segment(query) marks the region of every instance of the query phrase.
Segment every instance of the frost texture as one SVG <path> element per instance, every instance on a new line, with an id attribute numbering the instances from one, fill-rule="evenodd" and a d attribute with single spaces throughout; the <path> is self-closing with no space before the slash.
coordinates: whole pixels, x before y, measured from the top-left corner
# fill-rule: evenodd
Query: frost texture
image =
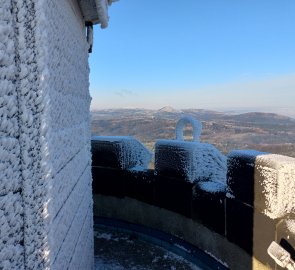
<path id="1" fill-rule="evenodd" d="M 158 140 L 156 143 L 156 153 L 158 153 L 156 159 L 156 171 L 158 166 L 159 166 L 160 171 L 162 166 L 173 170 L 176 168 L 184 173 L 185 180 L 191 182 L 203 182 L 202 187 L 209 192 L 217 192 L 225 189 L 226 183 L 227 160 L 225 156 L 217 149 L 213 145 L 199 142 L 202 129 L 202 123 L 190 116 L 185 116 L 178 121 L 176 127 L 176 140 Z M 183 133 L 185 125 L 191 125 L 193 130 L 193 142 L 188 142 L 184 141 Z M 178 160 L 176 161 L 170 158 L 169 151 L 175 152 Z M 220 183 L 221 185 L 215 184 Z"/>
<path id="2" fill-rule="evenodd" d="M 0 154 L 0 196 L 20 189 L 20 147 L 18 139 L 19 134 L 18 119 L 18 107 L 16 85 L 15 83 L 16 77 L 17 66 L 14 59 L 16 57 L 15 52 L 16 41 L 15 30 L 15 18 L 11 11 L 13 5 L 11 1 L 4 0 L 0 0 Z"/>
<path id="3" fill-rule="evenodd" d="M 288 219 L 287 221 L 286 219 L 286 224 L 287 228 L 291 233 L 295 235 L 295 220 L 293 219 Z"/>
<path id="4" fill-rule="evenodd" d="M 269 153 L 253 150 L 233 150 L 228 153 L 227 158 L 227 177 L 228 191 L 226 195 L 228 198 L 232 198 L 239 197 L 239 195 L 234 193 L 237 191 L 234 189 L 239 189 L 244 185 L 252 185 L 252 181 L 253 173 L 255 165 L 255 160 L 257 156 L 262 155 L 268 154 Z M 248 172 L 250 176 L 248 175 L 251 179 L 248 179 L 249 183 L 239 184 L 240 183 L 240 179 L 241 178 L 237 177 L 236 173 L 241 171 L 240 170 L 242 167 L 242 170 L 246 170 L 246 168 L 248 168 Z"/>
<path id="5" fill-rule="evenodd" d="M 265 155 L 257 156 L 255 162 L 255 182 L 256 188 L 255 193 L 255 201 L 256 207 L 262 211 L 272 219 L 279 218 L 295 212 L 295 158 L 272 154 Z"/>
<path id="6" fill-rule="evenodd" d="M 211 181 L 208 181 L 204 182 L 199 182 L 198 184 L 199 188 L 208 192 L 209 193 L 225 192 L 227 189 L 226 185 L 223 183 L 215 182 Z"/>
<path id="7" fill-rule="evenodd" d="M 21 242 L 23 239 L 23 214 L 22 199 L 19 193 L 14 194 L 9 192 L 7 195 L 0 197 L 0 269 L 24 269 L 24 250 Z"/>
<path id="8" fill-rule="evenodd" d="M 88 75 L 88 47 L 85 37 L 84 25 L 78 6 L 72 5 L 71 1 L 50 0 L 0 0 L 0 136 L 0 231 L 1 235 L 0 246 L 0 269 L 93 269 L 92 208 L 91 180 L 90 125 L 89 107 L 90 103 Z M 83 264 L 73 259 L 73 254 L 81 253 L 88 261 Z"/>
<path id="9" fill-rule="evenodd" d="M 268 154 L 268 153 L 255 150 L 231 150 L 231 151 L 228 155 L 228 157 L 233 157 L 242 158 L 246 159 L 254 157 L 261 155 Z M 235 165 L 234 163 L 233 166 Z"/>
<path id="10" fill-rule="evenodd" d="M 248 170 L 244 173 L 250 178 L 248 184 L 253 186 L 247 188 L 248 192 L 251 188 L 254 192 L 254 200 L 253 202 L 255 209 L 273 219 L 285 217 L 295 212 L 295 159 L 290 157 L 279 155 L 266 153 L 253 150 L 235 150 L 228 155 L 229 161 L 229 171 L 243 164 L 243 170 Z M 233 177 L 229 176 L 228 180 L 231 186 L 231 181 L 239 181 Z M 231 195 L 236 196 L 233 191 Z M 243 181 L 247 181 L 246 177 Z"/>
<path id="11" fill-rule="evenodd" d="M 106 28 L 108 25 L 108 19 L 109 21 L 108 13 L 108 9 L 109 1 L 111 4 L 111 1 L 105 0 L 96 0 L 96 5 L 99 18 L 100 24 L 101 24 L 101 28 Z"/>
<path id="12" fill-rule="evenodd" d="M 184 140 L 183 135 L 183 131 L 185 126 L 189 124 L 192 126 L 193 130 L 193 141 L 199 141 L 202 130 L 202 126 L 201 122 L 190 116 L 184 116 L 186 117 L 182 117 L 177 123 L 176 128 L 176 140 Z"/>
<path id="13" fill-rule="evenodd" d="M 205 143 L 195 142 L 189 142 L 173 140 L 158 140 L 155 147 L 165 146 L 180 150 L 185 152 L 186 154 L 182 161 L 182 165 L 185 170 L 186 174 L 186 180 L 190 182 L 201 182 L 208 181 L 220 183 L 224 185 L 226 184 L 226 164 L 227 160 L 225 156 L 220 153 L 213 145 Z M 173 167 L 173 163 L 169 166 Z"/>
<path id="14" fill-rule="evenodd" d="M 17 76 L 18 66 L 15 60 L 17 43 L 16 34 L 16 26 L 15 5 L 14 1 L 4 0 L 0 0 L 0 269 L 10 270 L 11 269 L 24 269 L 24 248 L 22 243 L 24 222 L 23 217 L 23 202 L 21 194 L 22 183 L 20 162 L 21 156 L 19 139 L 19 124 L 18 126 L 19 116 L 18 97 L 16 80 Z"/>
<path id="15" fill-rule="evenodd" d="M 152 157 L 152 155 L 148 149 L 140 142 L 133 137 L 129 136 L 93 136 L 92 140 L 103 143 L 106 142 L 119 145 L 118 153 L 115 153 L 119 159 L 121 169 L 141 170 L 146 169 L 148 166 Z"/>

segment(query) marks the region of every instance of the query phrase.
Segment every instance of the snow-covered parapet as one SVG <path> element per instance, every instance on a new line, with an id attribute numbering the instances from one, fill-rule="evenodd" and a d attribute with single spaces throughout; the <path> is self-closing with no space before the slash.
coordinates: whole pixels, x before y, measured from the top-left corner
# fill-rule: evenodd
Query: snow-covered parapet
<path id="1" fill-rule="evenodd" d="M 133 137 L 129 136 L 96 136 L 92 138 L 93 167 L 94 166 L 102 166 L 118 168 L 123 169 L 134 169 L 138 170 L 147 169 L 152 157 L 152 155 L 148 149 L 141 143 Z"/>
<path id="2" fill-rule="evenodd" d="M 254 197 L 254 192 L 253 188 L 254 182 L 254 171 L 255 161 L 257 156 L 267 154 L 267 153 L 262 152 L 254 150 L 233 150 L 228 154 L 227 159 L 227 173 L 228 197 L 234 197 L 238 200 L 242 201 L 250 205 L 253 205 Z"/>
<path id="3" fill-rule="evenodd" d="M 155 168 L 157 174 L 167 174 L 171 176 L 179 177 L 183 178 L 187 181 L 192 182 L 208 181 L 219 182 L 225 184 L 226 180 L 226 157 L 221 154 L 213 145 L 205 143 L 195 142 L 191 142 L 168 140 L 158 140 L 156 143 L 156 159 Z"/>
<path id="4" fill-rule="evenodd" d="M 256 156 L 254 177 L 255 179 L 255 195 L 254 200 L 256 208 L 263 212 L 271 218 L 279 218 L 295 212 L 295 158 L 272 154 Z"/>
<path id="5" fill-rule="evenodd" d="M 190 117 L 185 117 L 180 119 L 177 125 L 176 136 L 177 140 L 159 140 L 156 142 L 155 159 L 155 169 L 157 174 L 175 177 L 183 179 L 189 182 L 204 182 L 208 181 L 217 182 L 222 184 L 226 184 L 226 157 L 211 144 L 203 143 L 199 142 L 199 138 L 201 131 L 201 123 Z M 183 141 L 183 128 L 188 123 L 193 125 L 193 142 Z"/>
<path id="6" fill-rule="evenodd" d="M 230 192 L 229 197 L 233 196 L 235 198 L 252 206 L 257 210 L 273 219 L 280 218 L 295 212 L 295 159 L 290 157 L 266 153 L 250 150 L 236 150 L 229 153 L 228 158 L 228 185 Z"/>

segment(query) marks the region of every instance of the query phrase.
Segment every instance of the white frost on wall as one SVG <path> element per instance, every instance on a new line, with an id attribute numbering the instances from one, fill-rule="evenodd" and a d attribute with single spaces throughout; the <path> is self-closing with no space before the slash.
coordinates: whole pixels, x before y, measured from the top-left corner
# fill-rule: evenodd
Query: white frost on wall
<path id="1" fill-rule="evenodd" d="M 15 84 L 17 67 L 14 60 L 15 56 L 15 45 L 14 18 L 11 10 L 13 7 L 11 1 L 4 0 L 0 0 L 0 149 L 1 153 L 0 158 L 0 175 L 1 179 L 0 184 L 0 195 L 4 195 L 11 191 L 15 191 L 20 189 L 20 167 L 19 162 L 20 148 L 18 140 L 19 133 L 18 120 L 18 106 L 16 88 Z"/>
<path id="2" fill-rule="evenodd" d="M 294 158 L 273 154 L 268 154 L 264 155 L 257 155 L 255 162 L 255 206 L 271 218 L 280 218 L 295 212 L 295 160 Z"/>
<path id="3" fill-rule="evenodd" d="M 156 143 L 156 148 L 160 148 L 164 147 L 167 149 L 171 149 L 170 151 L 182 152 L 186 154 L 183 157 L 182 164 L 180 164 L 185 171 L 186 176 L 186 180 L 190 182 L 209 181 L 220 183 L 226 185 L 226 157 L 217 149 L 213 145 L 206 143 L 194 142 L 190 142 L 174 140 L 158 140 Z M 165 159 L 169 160 L 169 152 L 167 152 L 165 158 Z M 172 160 L 169 166 L 174 167 L 173 161 Z"/>
<path id="4" fill-rule="evenodd" d="M 174 171 L 181 171 L 184 175 L 185 180 L 191 182 L 196 182 L 206 190 L 210 192 L 218 192 L 226 189 L 226 184 L 227 158 L 216 148 L 212 145 L 207 143 L 200 143 L 200 137 L 202 130 L 202 123 L 190 115 L 182 117 L 177 123 L 176 128 L 176 140 L 158 140 L 156 143 L 156 160 L 155 165 L 156 171 L 166 169 Z M 186 125 L 191 125 L 192 129 L 193 141 L 184 141 L 184 129 Z"/>
<path id="5" fill-rule="evenodd" d="M 0 235 L 0 269 L 68 269 L 93 269 L 92 207 L 90 137 L 90 121 L 89 110 L 90 102 L 89 89 L 88 47 L 85 36 L 84 22 L 77 4 L 74 0 L 63 1 L 57 0 L 0 0 L 0 136 Z M 88 261 L 75 260 L 74 254 L 82 254 Z"/>
<path id="6" fill-rule="evenodd" d="M 286 226 L 289 231 L 293 234 L 295 234 L 295 220 L 293 219 L 289 219 L 284 222 L 286 222 Z"/>
<path id="7" fill-rule="evenodd" d="M 11 192 L 4 196 L 0 196 L 0 269 L 24 269 L 24 265 L 23 246 L 21 243 L 23 239 L 23 214 L 22 199 L 19 193 L 14 194 Z"/>
<path id="8" fill-rule="evenodd" d="M 15 61 L 16 55 L 16 46 L 17 46 L 15 29 L 16 19 L 14 15 L 15 6 L 13 1 L 5 0 L 0 0 L 0 269 L 24 269 L 23 227 L 24 226 L 23 213 L 23 202 L 21 194 L 22 185 L 21 168 L 20 162 L 21 156 L 19 140 L 18 109 L 18 100 L 16 80 L 16 76 L 18 68 Z"/>
<path id="9" fill-rule="evenodd" d="M 116 151 L 117 151 L 116 155 L 120 164 L 119 165 L 121 169 L 142 170 L 147 169 L 152 157 L 152 153 L 140 142 L 132 136 L 92 136 L 93 146 L 93 150 L 98 149 L 106 143 L 116 145 L 117 147 Z"/>

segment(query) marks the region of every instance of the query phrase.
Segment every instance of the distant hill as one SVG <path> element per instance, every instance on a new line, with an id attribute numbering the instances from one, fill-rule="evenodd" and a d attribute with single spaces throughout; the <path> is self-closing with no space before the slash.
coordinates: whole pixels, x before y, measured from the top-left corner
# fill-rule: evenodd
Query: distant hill
<path id="1" fill-rule="evenodd" d="M 158 110 L 132 109 L 121 109 L 99 110 L 91 112 L 92 118 L 92 133 L 96 135 L 112 136 L 119 135 L 124 136 L 131 135 L 136 137 L 146 144 L 152 150 L 156 139 L 174 139 L 176 123 L 180 117 L 188 114 L 203 122 L 203 130 L 201 138 L 203 142 L 208 142 L 213 144 L 225 153 L 233 149 L 254 149 L 283 154 L 295 157 L 295 119 L 277 114 L 272 113 L 250 112 L 239 114 L 232 114 L 209 110 L 191 109 L 177 110 L 168 106 Z M 187 130 L 184 135 L 190 137 L 190 131 Z"/>
<path id="2" fill-rule="evenodd" d="M 237 121 L 254 123 L 271 124 L 275 124 L 273 123 L 280 124 L 284 124 L 291 123 L 289 124 L 295 123 L 295 119 L 285 116 L 277 114 L 271 113 L 251 112 L 247 113 L 236 115 L 229 116 L 225 117 L 229 120 L 231 119 Z"/>
<path id="3" fill-rule="evenodd" d="M 169 106 L 165 106 L 158 110 L 159 113 L 181 113 L 181 111 L 173 108 L 174 107 Z"/>
<path id="4" fill-rule="evenodd" d="M 192 115 L 198 119 L 203 120 L 207 120 L 220 119 L 230 121 L 237 121 L 253 123 L 263 123 L 261 124 L 272 123 L 281 124 L 294 123 L 295 119 L 293 118 L 277 114 L 272 113 L 252 112 L 245 113 L 239 114 L 229 114 L 221 112 L 208 110 L 196 110 L 192 109 L 190 110 L 183 110 L 184 113 Z"/>

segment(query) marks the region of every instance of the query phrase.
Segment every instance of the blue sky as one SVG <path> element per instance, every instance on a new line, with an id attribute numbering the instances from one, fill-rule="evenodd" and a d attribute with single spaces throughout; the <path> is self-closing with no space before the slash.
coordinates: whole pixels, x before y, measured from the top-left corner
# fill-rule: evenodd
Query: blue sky
<path id="1" fill-rule="evenodd" d="M 295 0 L 250 0 L 246 1 L 228 0 L 223 1 L 215 0 L 200 1 L 194 0 L 181 1 L 155 0 L 121 0 L 111 5 L 109 28 L 102 30 L 96 25 L 94 33 L 94 45 L 93 52 L 90 56 L 90 90 L 93 98 L 92 105 L 93 109 L 127 107 L 159 108 L 168 105 L 178 108 L 216 108 L 239 107 L 293 107 L 295 103 Z"/>

